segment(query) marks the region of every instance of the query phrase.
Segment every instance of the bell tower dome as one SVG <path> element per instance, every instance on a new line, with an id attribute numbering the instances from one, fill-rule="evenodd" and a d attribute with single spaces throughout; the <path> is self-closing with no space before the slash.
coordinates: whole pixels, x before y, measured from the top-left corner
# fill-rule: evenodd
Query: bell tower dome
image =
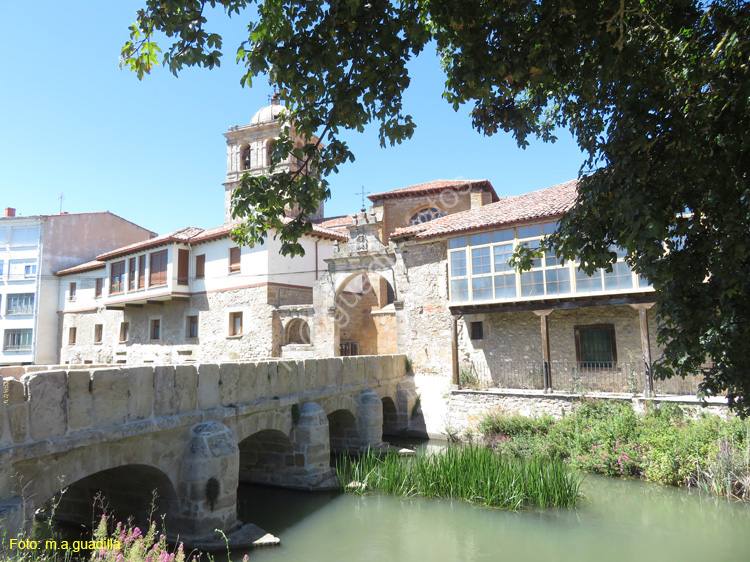
<path id="1" fill-rule="evenodd" d="M 255 176 L 269 173 L 270 166 L 270 156 L 273 144 L 279 138 L 281 129 L 280 116 L 286 109 L 281 105 L 278 93 L 274 93 L 270 104 L 258 110 L 253 116 L 248 125 L 230 127 L 228 132 L 224 133 L 227 145 L 227 170 L 225 186 L 225 222 L 231 222 L 231 196 L 245 173 Z M 276 174 L 296 170 L 303 162 L 290 154 L 286 161 L 279 163 L 274 170 Z M 323 202 L 321 201 L 315 214 L 309 218 L 323 218 Z M 302 147 L 303 140 L 297 138 L 292 125 L 292 139 Z M 291 217 L 296 215 L 295 209 L 287 209 L 286 214 Z M 309 169 L 302 172 L 308 173 Z M 318 140 L 314 137 L 313 142 Z"/>

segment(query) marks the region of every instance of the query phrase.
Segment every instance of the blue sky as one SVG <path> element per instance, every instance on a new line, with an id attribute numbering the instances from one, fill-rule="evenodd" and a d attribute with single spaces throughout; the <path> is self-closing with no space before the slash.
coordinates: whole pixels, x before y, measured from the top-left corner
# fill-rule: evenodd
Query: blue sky
<path id="1" fill-rule="evenodd" d="M 177 79 L 161 66 L 140 82 L 132 72 L 119 69 L 119 52 L 128 35 L 128 26 L 145 0 L 97 0 L 41 1 L 3 0 L 3 31 L 0 35 L 0 207 L 13 207 L 23 215 L 58 213 L 61 195 L 63 212 L 110 211 L 160 234 L 188 226 L 208 228 L 223 223 L 223 186 L 226 170 L 226 147 L 223 133 L 234 124 L 247 124 L 257 109 L 268 103 L 268 82 L 259 78 L 251 90 L 238 85 L 242 71 L 234 62 L 234 54 L 248 23 L 238 16 L 230 20 L 218 12 L 211 26 L 225 37 L 225 54 L 221 69 L 187 69 Z M 418 128 L 411 142 L 381 150 L 374 126 L 362 134 L 346 134 L 357 159 L 331 178 L 332 199 L 326 202 L 326 216 L 356 212 L 361 205 L 360 189 L 373 193 L 438 179 L 489 179 L 500 196 L 518 194 L 546 187 L 575 177 L 584 158 L 564 131 L 555 145 L 536 142 L 522 151 L 508 134 L 484 137 L 471 128 L 468 106 L 456 112 L 441 98 L 444 79 L 434 52 L 425 52 L 411 65 L 412 83 L 405 100 L 405 110 L 413 115 Z"/>

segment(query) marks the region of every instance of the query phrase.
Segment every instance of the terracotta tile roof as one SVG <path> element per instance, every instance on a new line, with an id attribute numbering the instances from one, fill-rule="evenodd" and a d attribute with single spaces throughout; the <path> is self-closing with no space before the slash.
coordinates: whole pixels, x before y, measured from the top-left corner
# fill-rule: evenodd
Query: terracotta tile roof
<path id="1" fill-rule="evenodd" d="M 318 219 L 312 222 L 317 225 L 321 226 L 325 228 L 334 229 L 342 228 L 342 229 L 351 224 L 353 219 L 355 215 L 351 214 L 341 216 Z"/>
<path id="2" fill-rule="evenodd" d="M 231 236 L 231 231 L 240 223 L 239 221 L 204 230 L 196 227 L 189 227 L 116 249 L 97 256 L 95 260 L 59 271 L 55 274 L 64 275 L 95 268 L 104 266 L 104 261 L 167 244 L 176 243 L 195 244 Z M 314 223 L 313 228 L 309 235 L 343 241 L 348 240 L 348 231 L 334 230 Z M 281 219 L 286 225 L 293 220 L 285 217 Z M 92 264 L 102 264 L 96 267 Z"/>
<path id="3" fill-rule="evenodd" d="M 559 216 L 572 207 L 576 199 L 578 179 L 522 195 L 507 197 L 495 203 L 453 214 L 429 222 L 398 229 L 391 234 L 391 238 L 399 238 L 412 237 L 418 240 L 452 235 L 463 232 L 489 229 L 506 225 Z"/>
<path id="4" fill-rule="evenodd" d="M 185 243 L 189 242 L 191 237 L 203 230 L 195 227 L 188 227 L 176 231 L 126 246 L 98 255 L 96 259 L 101 260 L 105 260 L 139 251 L 145 249 L 176 242 L 181 242 Z"/>
<path id="5" fill-rule="evenodd" d="M 56 275 L 64 275 L 83 272 L 88 271 L 104 268 L 106 264 L 102 261 L 96 259 L 91 261 L 87 262 L 68 268 L 56 272 Z"/>
<path id="6" fill-rule="evenodd" d="M 420 184 L 388 191 L 370 195 L 367 198 L 374 202 L 385 199 L 408 197 L 438 193 L 446 189 L 459 190 L 467 190 L 473 188 L 479 188 L 490 193 L 494 202 L 500 200 L 489 180 L 436 180 L 429 182 Z"/>

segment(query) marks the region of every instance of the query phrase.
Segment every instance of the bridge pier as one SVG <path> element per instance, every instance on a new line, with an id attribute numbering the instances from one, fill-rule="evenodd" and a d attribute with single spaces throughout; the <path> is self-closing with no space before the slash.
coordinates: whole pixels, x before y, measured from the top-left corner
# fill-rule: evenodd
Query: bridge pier
<path id="1" fill-rule="evenodd" d="M 358 412 L 357 417 L 357 426 L 359 435 L 358 444 L 360 450 L 365 450 L 369 448 L 377 448 L 383 446 L 383 408 L 381 400 L 377 392 L 371 389 L 365 389 L 360 392 L 357 399 Z"/>
<path id="2" fill-rule="evenodd" d="M 239 479 L 239 450 L 233 432 L 220 422 L 204 422 L 193 426 L 190 431 L 190 440 L 185 454 L 178 492 L 180 503 L 178 528 L 174 529 L 187 544 L 214 537 L 216 528 L 229 532 L 237 525 L 237 490 Z"/>
<path id="3" fill-rule="evenodd" d="M 289 481 L 294 487 L 314 489 L 322 489 L 335 488 L 337 484 L 333 470 L 330 466 L 330 449 L 328 420 L 324 411 L 317 403 L 307 402 L 301 405 L 299 418 L 291 434 L 292 441 L 295 452 L 295 459 L 294 468 L 290 470 Z"/>

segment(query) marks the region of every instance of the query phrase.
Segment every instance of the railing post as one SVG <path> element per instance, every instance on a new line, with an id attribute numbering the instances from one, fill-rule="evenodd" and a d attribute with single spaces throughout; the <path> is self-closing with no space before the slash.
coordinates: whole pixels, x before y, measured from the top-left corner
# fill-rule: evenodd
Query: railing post
<path id="1" fill-rule="evenodd" d="M 644 366 L 645 390 L 645 396 L 654 396 L 653 378 L 651 370 L 651 363 L 650 344 L 648 322 L 648 310 L 653 307 L 655 303 L 641 303 L 629 305 L 634 309 L 638 310 L 639 316 L 640 331 L 642 350 L 642 358 Z"/>
<path id="2" fill-rule="evenodd" d="M 544 393 L 548 393 L 552 392 L 552 379 L 550 353 L 549 333 L 548 322 L 548 317 L 552 312 L 552 309 L 547 310 L 537 310 L 533 312 L 540 317 L 542 342 L 543 372 L 543 379 Z"/>

